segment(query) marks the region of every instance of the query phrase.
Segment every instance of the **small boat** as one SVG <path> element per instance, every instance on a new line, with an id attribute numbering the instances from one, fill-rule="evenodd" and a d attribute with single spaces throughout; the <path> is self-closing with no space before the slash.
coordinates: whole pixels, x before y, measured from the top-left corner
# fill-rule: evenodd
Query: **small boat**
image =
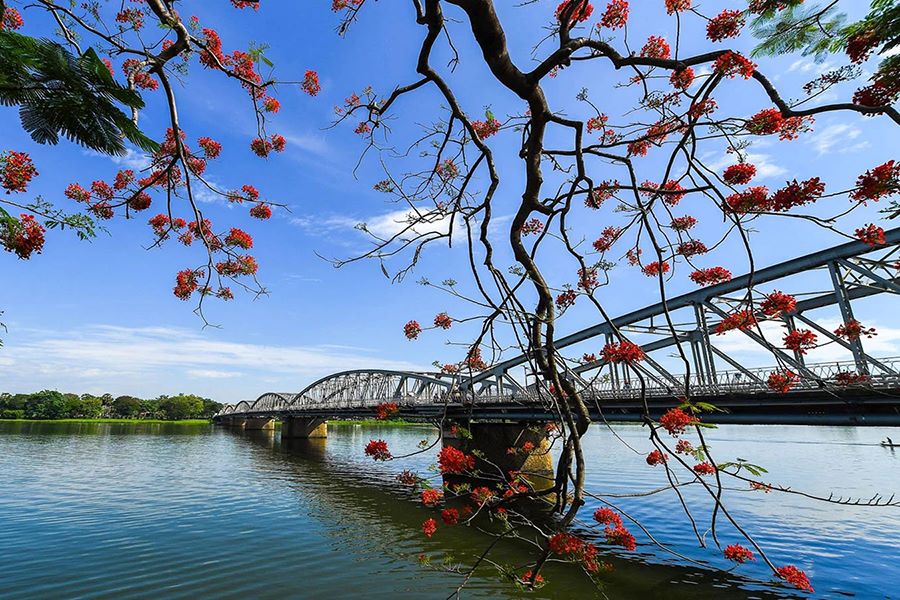
<path id="1" fill-rule="evenodd" d="M 889 438 L 885 438 L 887 439 L 879 443 L 883 447 L 896 448 L 900 448 L 900 443 L 895 443 Z"/>

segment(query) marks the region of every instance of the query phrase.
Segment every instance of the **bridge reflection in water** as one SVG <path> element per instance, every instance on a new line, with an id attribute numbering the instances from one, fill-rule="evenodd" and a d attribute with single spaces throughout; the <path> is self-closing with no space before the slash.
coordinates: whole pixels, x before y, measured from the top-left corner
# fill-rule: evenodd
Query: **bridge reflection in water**
<path id="1" fill-rule="evenodd" d="M 688 386 L 692 399 L 712 403 L 725 411 L 703 416 L 709 422 L 808 424 L 900 424 L 900 358 L 875 358 L 865 351 L 862 339 L 839 336 L 823 324 L 819 309 L 838 309 L 845 324 L 855 320 L 852 301 L 881 294 L 900 294 L 900 227 L 885 233 L 886 245 L 873 248 L 857 240 L 743 275 L 727 282 L 678 296 L 556 340 L 558 350 L 592 340 L 604 344 L 615 340 L 614 331 L 621 331 L 641 346 L 647 358 L 636 364 L 646 387 L 641 391 L 636 378 L 618 365 L 596 360 L 571 369 L 565 374 L 583 393 L 596 419 L 633 420 L 641 418 L 645 396 L 652 417 L 677 404 Z M 522 354 L 469 377 L 437 372 L 401 372 L 376 369 L 347 371 L 321 378 L 298 393 L 265 393 L 256 400 L 227 405 L 214 417 L 218 423 L 268 424 L 272 419 L 295 420 L 292 437 L 315 437 L 324 419 L 371 417 L 377 404 L 397 402 L 401 417 L 412 420 L 467 419 L 532 422 L 553 419 L 554 413 L 549 397 L 523 371 L 530 358 Z M 803 354 L 779 348 L 781 333 L 774 345 L 756 327 L 739 333 L 778 360 L 779 367 L 750 368 L 716 344 L 715 328 L 728 315 L 747 306 L 748 297 L 753 299 L 754 315 L 758 323 L 775 322 L 789 332 L 804 328 L 816 334 L 821 342 L 844 348 L 851 361 L 808 364 Z M 766 294 L 778 289 L 798 298 L 794 311 L 771 316 L 758 309 Z M 684 348 L 691 367 L 690 377 L 670 372 L 660 354 L 679 344 Z M 787 394 L 773 392 L 766 383 L 770 372 L 790 369 L 800 378 Z M 674 330 L 657 325 L 668 314 L 676 325 Z"/>

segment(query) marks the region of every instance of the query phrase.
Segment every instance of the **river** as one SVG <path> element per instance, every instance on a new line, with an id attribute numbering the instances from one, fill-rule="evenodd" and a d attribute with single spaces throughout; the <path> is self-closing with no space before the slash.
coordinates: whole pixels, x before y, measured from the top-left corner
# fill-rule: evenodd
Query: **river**
<path id="1" fill-rule="evenodd" d="M 306 598 L 427 599 L 448 597 L 461 578 L 438 567 L 449 553 L 449 564 L 471 564 L 471 554 L 484 548 L 489 538 L 471 528 L 441 528 L 431 540 L 421 534 L 420 523 L 430 515 L 393 476 L 405 467 L 425 471 L 434 460 L 433 452 L 399 463 L 374 463 L 362 454 L 370 438 L 385 438 L 396 455 L 433 434 L 429 428 L 330 426 L 328 440 L 281 443 L 276 432 L 236 432 L 208 425 L 48 423 L 0 423 L 0 598 Z M 820 503 L 793 494 L 752 492 L 734 484 L 724 497 L 732 513 L 763 544 L 776 564 L 795 564 L 806 570 L 817 592 L 809 596 L 775 585 L 758 561 L 727 574 L 693 564 L 660 549 L 635 527 L 638 551 L 613 553 L 603 589 L 597 591 L 578 570 L 566 565 L 551 565 L 543 572 L 549 584 L 534 593 L 523 592 L 488 568 L 477 571 L 464 592 L 463 598 L 548 598 L 673 599 L 754 598 L 900 598 L 900 508 L 851 507 Z M 768 468 L 767 480 L 819 495 L 870 496 L 900 492 L 900 453 L 877 445 L 885 436 L 900 437 L 897 429 L 776 426 L 724 426 L 706 433 L 718 462 L 741 457 Z M 651 490 L 666 483 L 662 469 L 648 467 L 639 453 L 649 450 L 645 429 L 622 423 L 610 431 L 599 426 L 588 435 L 589 489 L 611 495 Z M 617 498 L 616 505 L 641 521 L 660 543 L 707 564 L 728 567 L 715 549 L 700 549 L 673 493 Z M 520 544 L 500 544 L 490 557 L 505 564 L 524 565 L 529 556 Z M 684 490 L 702 531 L 710 513 L 697 488 Z M 726 525 L 719 531 L 723 544 L 740 541 Z M 420 554 L 431 558 L 431 567 L 420 564 Z"/>

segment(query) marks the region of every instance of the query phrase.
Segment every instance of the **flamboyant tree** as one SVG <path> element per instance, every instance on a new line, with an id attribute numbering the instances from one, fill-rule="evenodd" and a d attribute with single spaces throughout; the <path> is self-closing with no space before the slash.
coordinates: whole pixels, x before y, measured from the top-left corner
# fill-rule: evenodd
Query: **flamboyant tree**
<path id="1" fill-rule="evenodd" d="M 587 489 L 582 439 L 592 423 L 585 393 L 567 373 L 573 364 L 614 364 L 638 380 L 650 443 L 645 462 L 665 471 L 702 546 L 704 542 L 676 482 L 679 475 L 705 491 L 713 508 L 712 538 L 727 559 L 739 564 L 759 558 L 787 583 L 811 590 L 806 574 L 792 565 L 776 565 L 727 508 L 723 481 L 736 479 L 762 491 L 803 492 L 761 481 L 753 464 L 716 461 L 702 434 L 704 405 L 694 401 L 687 353 L 677 342 L 686 375 L 678 393 L 684 402 L 655 422 L 648 414 L 642 349 L 621 330 L 596 354 L 568 358 L 555 346 L 557 321 L 575 304 L 592 306 L 600 320 L 609 322 L 603 296 L 620 262 L 655 280 L 662 301 L 675 277 L 703 286 L 730 280 L 737 259 L 715 253 L 730 237 L 740 239 L 753 270 L 752 232 L 779 217 L 803 220 L 874 246 L 884 243 L 884 232 L 867 206 L 888 199 L 900 189 L 900 163 L 873 164 L 847 189 L 829 190 L 826 173 L 771 190 L 760 184 L 748 150 L 755 141 L 790 143 L 814 129 L 816 116 L 828 113 L 851 119 L 877 118 L 890 128 L 900 123 L 894 104 L 900 94 L 900 62 L 893 52 L 899 28 L 896 2 L 875 0 L 867 15 L 852 22 L 841 14 L 841 1 L 737 0 L 713 14 L 691 0 L 653 0 L 660 15 L 672 18 L 675 35 L 629 39 L 629 1 L 524 1 L 519 9 L 545 8 L 547 29 L 535 32 L 534 64 L 513 57 L 493 0 L 411 0 L 408 19 L 422 27 L 423 40 L 413 65 L 418 76 L 384 93 L 370 88 L 350 93 L 337 115 L 382 159 L 389 172 L 374 188 L 409 207 L 408 222 L 361 258 L 412 257 L 397 278 L 412 270 L 427 245 L 461 240 L 471 272 L 471 296 L 450 280 L 432 286 L 471 303 L 472 315 L 437 314 L 429 328 L 447 330 L 464 321 L 479 324 L 478 333 L 443 371 L 466 376 L 484 369 L 510 352 L 525 352 L 537 380 L 537 396 L 558 418 L 546 427 L 559 451 L 553 487 L 537 490 L 522 473 L 475 473 L 477 457 L 448 445 L 438 454 L 438 476 L 476 476 L 487 485 L 432 488 L 422 476 L 405 471 L 398 478 L 422 489 L 421 502 L 437 510 L 452 498 L 468 500 L 461 509 L 448 505 L 439 512 L 444 526 L 457 525 L 487 513 L 509 525 L 500 535 L 538 539 L 534 564 L 511 575 L 523 587 L 540 585 L 546 560 L 571 559 L 596 578 L 606 569 L 597 546 L 570 530 L 588 496 L 606 502 Z M 194 198 L 198 187 L 249 207 L 249 217 L 269 219 L 273 205 L 250 182 L 235 190 L 218 189 L 203 175 L 222 150 L 213 132 L 192 131 L 179 121 L 175 76 L 188 82 L 190 69 L 208 69 L 235 81 L 259 127 L 248 149 L 260 157 L 284 150 L 285 139 L 267 129 L 269 118 L 279 110 L 275 78 L 261 73 L 269 66 L 261 48 L 233 49 L 197 15 L 184 20 L 174 0 L 133 0 L 112 6 L 36 0 L 32 3 L 0 1 L 0 102 L 19 107 L 23 127 L 40 143 L 56 143 L 60 135 L 101 152 L 122 153 L 126 140 L 151 154 L 147 171 L 98 174 L 60 190 L 61 204 L 28 199 L 28 185 L 40 168 L 21 149 L 3 149 L 0 168 L 0 245 L 24 260 L 43 248 L 45 229 L 65 226 L 91 236 L 97 220 L 159 213 L 148 219 L 155 245 L 171 239 L 204 247 L 204 263 L 178 272 L 174 292 L 178 298 L 231 297 L 228 280 L 257 291 L 251 237 L 238 228 L 215 228 Z M 809 81 L 796 101 L 753 61 L 757 56 L 781 53 L 842 56 L 845 64 Z M 453 70 L 463 61 L 483 61 L 496 85 L 518 99 L 513 105 L 488 109 L 463 105 Z M 759 293 L 750 287 L 742 303 L 716 325 L 716 332 L 758 329 L 763 320 L 790 312 L 797 300 L 779 292 Z M 427 90 L 438 95 L 442 112 L 405 149 L 393 143 L 390 122 Z M 561 72 L 590 69 L 592 91 L 580 92 L 578 110 L 552 104 L 546 91 Z M 594 512 L 594 525 L 608 543 L 631 551 L 636 543 L 624 515 L 608 506 Z M 342 33 L 380 4 L 368 0 L 331 0 Z M 168 131 L 143 133 L 137 126 L 140 109 L 154 98 L 169 110 Z M 548 498 L 562 517 L 548 524 L 513 509 L 515 500 Z M 770 345 L 802 353 L 818 345 L 814 332 L 798 329 Z M 493 142 L 503 136 L 515 141 L 516 176 L 502 174 Z M 760 102 L 752 111 L 728 107 L 721 90 L 741 85 Z M 47 40 L 26 36 L 30 13 L 54 20 L 58 38 Z M 783 367 L 768 377 L 773 391 L 790 391 L 800 376 Z M 571 267 L 565 272 L 541 266 L 547 248 L 562 251 Z M 517 199 L 509 226 L 495 224 L 500 197 Z M 855 320 L 843 324 L 835 334 L 851 339 L 874 333 Z M 364 452 L 378 461 L 395 459 L 383 440 L 372 440 Z M 723 545 L 716 532 L 719 521 L 728 521 L 743 539 Z M 584 230 L 583 212 L 603 215 L 610 223 L 598 230 Z M 297 84 L 312 96 L 319 92 L 317 73 L 308 70 Z M 453 40 L 466 35 L 481 51 L 472 56 L 460 54 Z M 503 269 L 494 259 L 499 245 L 510 250 L 517 264 Z M 707 150 L 734 158 L 725 169 L 708 165 Z M 834 385 L 864 385 L 864 373 L 848 373 Z M 721 224 L 716 234 L 694 235 L 700 222 Z M 746 38 L 753 37 L 756 51 L 748 56 L 734 49 Z M 426 329 L 412 319 L 403 332 L 413 340 Z M 510 450 L 515 453 L 547 452 L 530 441 Z M 430 537 L 440 529 L 437 519 L 427 519 L 422 532 Z M 629 104 L 627 111 L 609 111 L 612 95 Z M 230 0 L 236 9 L 258 9 L 257 1 Z M 397 406 L 384 405 L 378 416 L 396 415 Z M 449 65 L 435 59 L 436 50 L 450 55 Z M 870 220 L 848 226 L 861 211 Z M 75 215 L 61 202 L 84 206 Z"/>
<path id="2" fill-rule="evenodd" d="M 414 65 L 417 76 L 381 93 L 370 88 L 348 96 L 337 117 L 363 139 L 366 153 L 379 152 L 387 176 L 374 187 L 410 210 L 392 237 L 374 235 L 373 249 L 338 264 L 370 257 L 384 264 L 401 255 L 412 259 L 394 275 L 401 279 L 417 264 L 426 245 L 461 243 L 472 275 L 471 295 L 457 281 L 421 282 L 471 302 L 470 315 L 437 314 L 431 328 L 444 330 L 467 320 L 480 324 L 477 336 L 465 340 L 458 362 L 443 365 L 444 372 L 470 376 L 513 353 L 524 352 L 537 381 L 531 400 L 542 401 L 556 418 L 551 436 L 559 451 L 554 486 L 535 490 L 521 473 L 474 473 L 475 457 L 447 446 L 437 460 L 441 476 L 466 474 L 496 480 L 488 486 L 444 485 L 443 491 L 432 490 L 427 479 L 405 471 L 399 479 L 423 488 L 422 503 L 438 508 L 447 500 L 465 500 L 465 512 L 450 506 L 440 513 L 446 526 L 469 521 L 486 512 L 509 524 L 500 535 L 543 539 L 532 566 L 511 576 L 526 587 L 542 584 L 540 569 L 551 558 L 575 561 L 595 578 L 605 570 L 596 546 L 569 530 L 588 497 L 609 503 L 587 489 L 582 439 L 590 425 L 590 383 L 568 375 L 575 365 L 615 365 L 637 382 L 651 445 L 645 462 L 664 470 L 702 547 L 706 543 L 679 488 L 686 481 L 704 489 L 712 508 L 711 536 L 725 558 L 738 564 L 759 559 L 779 578 L 803 590 L 813 589 L 805 573 L 793 565 L 777 565 L 729 510 L 723 492 L 727 481 L 741 480 L 753 490 L 798 492 L 761 481 L 762 472 L 750 463 L 716 460 L 703 435 L 703 413 L 716 408 L 696 401 L 692 388 L 692 366 L 670 313 L 664 316 L 686 374 L 676 393 L 682 403 L 655 422 L 649 413 L 643 349 L 619 329 L 598 353 L 567 357 L 555 345 L 558 320 L 576 303 L 594 308 L 598 320 L 612 325 L 603 298 L 620 262 L 652 279 L 664 304 L 670 282 L 684 279 L 699 287 L 725 282 L 743 262 L 754 268 L 752 231 L 768 227 L 778 218 L 797 219 L 875 247 L 886 243 L 880 219 L 897 215 L 896 202 L 877 214 L 871 206 L 900 192 L 900 163 L 890 160 L 859 173 L 854 185 L 836 189 L 825 172 L 772 189 L 761 184 L 749 149 L 760 142 L 788 144 L 813 132 L 818 115 L 881 120 L 887 130 L 900 124 L 900 114 L 892 105 L 900 96 L 900 58 L 894 52 L 900 30 L 900 8 L 895 1 L 875 0 L 863 17 L 852 20 L 841 11 L 860 9 L 853 3 L 788 0 L 736 0 L 714 13 L 692 0 L 654 0 L 652 8 L 671 19 L 672 37 L 630 35 L 628 0 L 523 2 L 518 10 L 546 9 L 545 30 L 535 31 L 531 62 L 515 57 L 506 35 L 513 26 L 497 14 L 514 10 L 489 0 L 413 0 L 408 12 L 424 36 Z M 791 391 L 802 378 L 779 359 L 781 348 L 802 354 L 818 346 L 816 333 L 793 328 L 780 340 L 767 340 L 761 324 L 791 314 L 798 300 L 779 291 L 764 292 L 749 286 L 743 299 L 715 325 L 715 334 L 748 330 L 766 341 L 780 367 L 767 377 L 774 393 Z M 782 90 L 756 61 L 769 54 L 827 55 L 839 64 L 798 89 Z M 483 110 L 465 103 L 465 82 L 454 72 L 463 61 L 482 61 L 496 85 L 515 98 L 509 105 Z M 396 140 L 394 122 L 428 93 L 438 95 L 441 113 L 408 143 Z M 633 549 L 636 542 L 622 515 L 608 506 L 594 513 L 594 526 L 610 545 Z M 581 72 L 586 86 L 570 104 L 554 105 L 548 91 L 564 71 Z M 513 509 L 515 500 L 552 497 L 561 517 L 550 526 Z M 367 0 L 334 0 L 344 34 L 379 5 Z M 834 334 L 850 341 L 875 332 L 854 320 L 840 326 Z M 819 386 L 865 385 L 866 374 L 847 372 Z M 365 452 L 376 460 L 396 459 L 382 440 L 372 440 Z M 726 89 L 739 87 L 755 107 L 727 101 Z M 725 545 L 717 532 L 723 520 L 742 538 Z M 746 251 L 742 260 L 720 250 L 734 237 Z M 505 269 L 496 259 L 500 246 L 510 248 L 516 264 Z M 416 339 L 426 328 L 413 319 L 402 328 L 407 339 Z M 495 225 L 498 206 L 511 209 L 511 221 Z M 431 538 L 440 528 L 437 519 L 426 520 L 422 532 Z M 496 165 L 517 159 L 520 173 L 504 172 Z M 596 219 L 578 216 L 586 212 L 602 215 L 609 225 L 595 229 Z M 569 269 L 560 273 L 559 253 L 568 258 Z M 707 156 L 732 158 L 720 168 Z M 529 445 L 509 452 L 546 452 Z M 481 53 L 458 50 L 473 41 Z"/>

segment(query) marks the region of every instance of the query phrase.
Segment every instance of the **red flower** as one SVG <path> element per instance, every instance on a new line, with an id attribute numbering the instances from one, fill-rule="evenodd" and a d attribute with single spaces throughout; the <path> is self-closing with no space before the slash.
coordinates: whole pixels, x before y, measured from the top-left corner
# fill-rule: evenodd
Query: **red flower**
<path id="1" fill-rule="evenodd" d="M 872 51 L 882 42 L 881 38 L 875 31 L 867 29 L 859 32 L 850 37 L 847 41 L 846 52 L 852 63 L 859 64 L 867 60 Z"/>
<path id="2" fill-rule="evenodd" d="M 607 543 L 621 546 L 628 551 L 632 551 L 636 549 L 636 541 L 633 535 L 623 526 L 620 524 L 614 527 L 609 526 L 604 529 Z"/>
<path id="3" fill-rule="evenodd" d="M 627 340 L 617 343 L 609 343 L 605 345 L 602 351 L 603 359 L 610 363 L 623 363 L 630 364 L 644 359 L 645 355 L 640 346 Z"/>
<path id="4" fill-rule="evenodd" d="M 769 108 L 761 111 L 752 116 L 745 126 L 749 132 L 758 135 L 768 135 L 778 132 L 782 127 L 784 122 L 784 118 L 779 110 L 773 108 Z"/>
<path id="5" fill-rule="evenodd" d="M 591 15 L 593 11 L 593 5 L 585 0 L 564 0 L 558 6 L 556 10 L 556 18 L 562 25 L 564 17 L 567 21 L 565 24 L 569 27 L 578 22 L 586 21 Z"/>
<path id="6" fill-rule="evenodd" d="M 117 13 L 115 20 L 116 22 L 124 24 L 128 23 L 136 30 L 140 30 L 143 26 L 144 13 L 140 9 L 134 8 L 126 8 Z"/>
<path id="7" fill-rule="evenodd" d="M 603 525 L 622 526 L 622 520 L 619 514 L 615 511 L 609 508 L 601 507 L 594 512 L 593 517 L 595 521 Z"/>
<path id="8" fill-rule="evenodd" d="M 867 224 L 865 227 L 856 229 L 855 232 L 856 237 L 866 244 L 873 247 L 880 245 L 884 245 L 886 243 L 884 229 L 873 224 Z"/>
<path id="9" fill-rule="evenodd" d="M 585 205 L 589 208 L 598 209 L 602 206 L 603 202 L 613 196 L 619 184 L 618 181 L 603 181 L 601 184 L 594 188 L 590 194 L 588 194 L 585 200 Z"/>
<path id="10" fill-rule="evenodd" d="M 404 470 L 399 474 L 397 475 L 396 479 L 401 483 L 408 485 L 413 485 L 418 484 L 419 480 L 418 476 L 414 473 L 408 470 Z"/>
<path id="11" fill-rule="evenodd" d="M 751 561 L 755 560 L 753 553 L 748 549 L 738 544 L 731 544 L 725 548 L 723 554 L 726 559 L 741 564 L 747 561 Z"/>
<path id="12" fill-rule="evenodd" d="M 665 39 L 661 37 L 651 35 L 643 47 L 640 52 L 640 56 L 645 58 L 666 59 L 670 58 L 671 51 L 669 46 Z"/>
<path id="13" fill-rule="evenodd" d="M 794 312 L 797 303 L 794 296 L 777 291 L 772 291 L 760 304 L 760 309 L 767 315 L 771 317 Z"/>
<path id="14" fill-rule="evenodd" d="M 152 77 L 149 73 L 144 70 L 144 66 L 139 60 L 130 58 L 123 62 L 122 68 L 129 80 L 134 82 L 136 88 L 150 90 L 156 90 L 159 84 L 157 80 Z"/>
<path id="15" fill-rule="evenodd" d="M 673 71 L 670 76 L 670 83 L 676 88 L 683 90 L 687 90 L 692 84 L 695 78 L 695 74 L 692 68 L 688 67 L 683 69 Z"/>
<path id="16" fill-rule="evenodd" d="M 273 134 L 271 137 L 271 141 L 272 147 L 275 151 L 280 153 L 284 151 L 286 146 L 286 141 L 284 137 L 278 134 Z"/>
<path id="17" fill-rule="evenodd" d="M 857 319 L 851 319 L 838 327 L 834 332 L 837 336 L 845 338 L 848 340 L 853 341 L 859 340 L 861 336 L 872 338 L 877 334 L 874 328 L 865 328 Z"/>
<path id="18" fill-rule="evenodd" d="M 668 461 L 668 455 L 663 453 L 659 450 L 655 449 L 648 454 L 646 458 L 647 465 L 654 466 Z"/>
<path id="19" fill-rule="evenodd" d="M 673 218 L 670 224 L 671 228 L 677 231 L 685 231 L 690 229 L 697 224 L 697 219 L 691 216 L 685 216 Z"/>
<path id="20" fill-rule="evenodd" d="M 421 494 L 421 498 L 422 502 L 425 506 L 432 507 L 436 506 L 441 500 L 443 497 L 443 492 L 437 489 L 433 488 L 428 488 L 423 490 Z"/>
<path id="21" fill-rule="evenodd" d="M 429 518 L 423 522 L 422 526 L 422 530 L 425 536 L 429 538 L 433 536 L 437 529 L 437 523 L 434 518 Z"/>
<path id="22" fill-rule="evenodd" d="M 577 286 L 587 292 L 591 291 L 599 285 L 599 281 L 597 277 L 597 269 L 592 267 L 577 270 L 579 279 Z"/>
<path id="23" fill-rule="evenodd" d="M 364 451 L 366 455 L 371 457 L 377 461 L 385 461 L 391 459 L 392 457 L 387 445 L 386 441 L 378 439 L 380 440 L 370 440 L 366 446 Z"/>
<path id="24" fill-rule="evenodd" d="M 660 187 L 650 181 L 645 181 L 641 186 L 655 191 L 650 192 L 641 192 L 646 195 L 651 196 L 660 196 L 663 202 L 670 206 L 676 206 L 685 196 L 684 189 L 676 180 L 669 180 Z"/>
<path id="25" fill-rule="evenodd" d="M 204 150 L 207 159 L 216 159 L 220 154 L 222 148 L 221 144 L 209 137 L 200 137 L 197 141 L 199 146 Z"/>
<path id="26" fill-rule="evenodd" d="M 262 203 L 263 204 L 257 204 L 250 208 L 249 213 L 251 217 L 257 218 L 263 220 L 269 219 L 272 215 L 272 210 L 270 206 L 266 204 Z"/>
<path id="27" fill-rule="evenodd" d="M 385 420 L 395 415 L 399 412 L 399 405 L 395 402 L 385 402 L 377 405 L 375 409 L 376 415 L 376 419 L 381 420 Z"/>
<path id="28" fill-rule="evenodd" d="M 756 168 L 753 164 L 747 163 L 740 163 L 728 167 L 723 174 L 723 178 L 726 183 L 733 185 L 739 185 L 749 183 L 756 174 Z"/>
<path id="29" fill-rule="evenodd" d="M 689 275 L 692 281 L 698 285 L 713 285 L 731 280 L 731 271 L 723 267 L 712 267 L 708 269 L 700 269 L 694 272 Z"/>
<path id="30" fill-rule="evenodd" d="M 130 198 L 129 198 L 127 202 L 129 208 L 135 211 L 142 211 L 148 209 L 152 203 L 152 199 L 150 195 L 145 192 L 139 192 Z"/>
<path id="31" fill-rule="evenodd" d="M 540 586 L 544 584 L 544 579 L 542 575 L 538 574 L 534 575 L 532 570 L 529 569 L 522 574 L 519 578 L 519 582 L 525 585 L 529 585 L 532 583 L 532 579 L 534 579 L 534 584 L 536 587 Z"/>
<path id="32" fill-rule="evenodd" d="M 661 426 L 672 435 L 676 436 L 684 432 L 687 427 L 699 422 L 697 418 L 692 416 L 679 408 L 672 408 L 660 417 L 659 421 Z"/>
<path id="33" fill-rule="evenodd" d="M 526 222 L 521 226 L 520 231 L 521 235 L 526 236 L 532 234 L 536 234 L 542 232 L 544 227 L 544 223 L 537 218 L 533 218 Z"/>
<path id="34" fill-rule="evenodd" d="M 703 242 L 696 240 L 692 240 L 679 244 L 676 252 L 684 257 L 688 257 L 706 253 L 709 251 Z"/>
<path id="35" fill-rule="evenodd" d="M 484 121 L 476 120 L 471 123 L 472 127 L 478 136 L 483 140 L 488 138 L 494 135 L 500 131 L 501 125 L 500 121 L 495 118 L 491 118 Z"/>
<path id="36" fill-rule="evenodd" d="M 7 30 L 17 30 L 24 26 L 24 22 L 18 10 L 11 7 L 6 7 L 0 19 L 0 31 Z"/>
<path id="37" fill-rule="evenodd" d="M 416 339 L 422 330 L 421 326 L 416 320 L 411 320 L 404 325 L 404 335 L 410 340 Z"/>
<path id="38" fill-rule="evenodd" d="M 176 277 L 176 285 L 172 292 L 181 300 L 188 300 L 193 292 L 197 290 L 198 286 L 197 277 L 203 274 L 190 269 L 179 271 Z"/>
<path id="39" fill-rule="evenodd" d="M 571 306 L 575 303 L 577 297 L 577 293 L 572 289 L 567 289 L 562 293 L 557 296 L 556 300 L 556 304 L 557 308 L 562 309 L 567 308 Z"/>
<path id="40" fill-rule="evenodd" d="M 781 567 L 776 570 L 777 575 L 789 583 L 802 590 L 809 592 L 813 592 L 814 591 L 807 576 L 803 571 L 791 565 Z"/>
<path id="41" fill-rule="evenodd" d="M 0 221 L 0 243 L 7 251 L 15 253 L 20 259 L 27 260 L 34 253 L 40 253 L 45 242 L 44 235 L 45 229 L 30 215 L 21 213 L 19 221 L 12 218 L 7 221 Z"/>
<path id="42" fill-rule="evenodd" d="M 805 354 L 807 350 L 816 347 L 817 335 L 808 329 L 800 329 L 789 332 L 784 338 L 784 342 L 785 348 L 792 350 L 800 354 Z"/>
<path id="43" fill-rule="evenodd" d="M 660 273 L 664 274 L 670 271 L 670 266 L 668 262 L 664 261 L 661 262 L 657 261 L 653 261 L 642 267 L 642 272 L 649 277 L 654 277 L 659 275 Z"/>
<path id="44" fill-rule="evenodd" d="M 114 180 L 113 188 L 118 191 L 124 190 L 126 188 L 134 181 L 134 172 L 130 169 L 125 169 L 118 172 Z"/>
<path id="45" fill-rule="evenodd" d="M 818 176 L 799 183 L 796 179 L 789 183 L 783 188 L 775 192 L 770 199 L 771 206 L 769 210 L 779 211 L 784 212 L 796 206 L 800 206 L 817 201 L 821 197 L 825 190 L 825 184 L 821 182 Z"/>
<path id="46" fill-rule="evenodd" d="M 229 246 L 236 246 L 245 249 L 250 249 L 253 245 L 253 241 L 251 236 L 245 232 L 237 228 L 232 228 L 229 234 L 225 238 L 225 244 Z"/>
<path id="47" fill-rule="evenodd" d="M 485 486 L 481 486 L 474 489 L 471 494 L 471 499 L 479 505 L 483 505 L 495 499 L 496 495 L 491 489 Z"/>
<path id="48" fill-rule="evenodd" d="M 836 373 L 835 378 L 836 384 L 844 386 L 855 385 L 867 382 L 869 378 L 866 374 L 856 373 L 847 371 L 845 372 L 840 372 Z"/>
<path id="49" fill-rule="evenodd" d="M 872 169 L 857 178 L 856 189 L 849 195 L 853 200 L 864 202 L 868 200 L 877 201 L 884 197 L 897 193 L 900 189 L 900 164 L 892 160 Z"/>
<path id="50" fill-rule="evenodd" d="M 251 141 L 250 148 L 257 156 L 262 157 L 266 157 L 272 149 L 272 145 L 270 141 L 260 138 L 256 138 Z"/>
<path id="51" fill-rule="evenodd" d="M 679 439 L 677 443 L 675 448 L 675 452 L 679 454 L 690 454 L 694 452 L 694 449 L 690 442 L 684 439 Z"/>
<path id="52" fill-rule="evenodd" d="M 712 475 L 716 472 L 716 468 L 712 464 L 708 462 L 702 462 L 697 464 L 692 467 L 693 470 L 696 474 L 701 476 Z"/>
<path id="53" fill-rule="evenodd" d="M 548 546 L 551 552 L 562 556 L 571 555 L 575 555 L 583 551 L 585 543 L 579 538 L 572 534 L 561 532 L 550 537 L 548 541 Z"/>
<path id="54" fill-rule="evenodd" d="M 665 4 L 667 12 L 670 15 L 676 12 L 680 12 L 692 9 L 691 8 L 692 2 L 691 0 L 665 0 Z"/>
<path id="55" fill-rule="evenodd" d="M 598 239 L 593 242 L 594 249 L 599 252 L 604 252 L 610 249 L 611 247 L 619 237 L 623 230 L 620 228 L 609 226 L 602 230 L 601 235 Z"/>
<path id="56" fill-rule="evenodd" d="M 0 153 L 0 186 L 9 192 L 23 192 L 27 191 L 27 186 L 33 177 L 37 176 L 38 172 L 34 166 L 30 157 L 27 153 L 15 151 L 9 151 L 4 153 Z"/>
<path id="57" fill-rule="evenodd" d="M 332 0 L 332 11 L 337 12 L 349 8 L 355 8 L 361 6 L 364 0 Z"/>
<path id="58" fill-rule="evenodd" d="M 789 391 L 796 385 L 798 378 L 796 374 L 789 370 L 785 370 L 780 372 L 771 372 L 767 380 L 767 384 L 770 389 L 779 393 L 786 393 Z"/>
<path id="59" fill-rule="evenodd" d="M 454 508 L 447 508 L 441 511 L 441 518 L 445 525 L 451 526 L 458 524 L 460 515 L 458 509 Z"/>
<path id="60" fill-rule="evenodd" d="M 303 82 L 301 86 L 304 91 L 311 96 L 315 96 L 320 92 L 321 88 L 317 72 L 312 70 L 306 70 Z"/>
<path id="61" fill-rule="evenodd" d="M 725 202 L 727 209 L 739 214 L 744 214 L 754 212 L 762 212 L 771 209 L 771 204 L 768 195 L 768 189 L 764 186 L 755 186 L 726 197 Z"/>
<path id="62" fill-rule="evenodd" d="M 711 41 L 718 42 L 728 38 L 737 37 L 745 21 L 742 11 L 736 10 L 723 10 L 720 14 L 710 20 L 707 25 L 707 36 Z"/>
<path id="63" fill-rule="evenodd" d="M 727 51 L 716 59 L 713 66 L 714 71 L 719 73 L 726 77 L 731 78 L 740 75 L 747 79 L 752 77 L 757 65 L 745 57 L 735 52 Z"/>
<path id="64" fill-rule="evenodd" d="M 714 329 L 716 335 L 721 335 L 729 331 L 737 329 L 740 330 L 746 330 L 756 324 L 756 318 L 750 310 L 740 310 L 724 317 Z"/>
<path id="65" fill-rule="evenodd" d="M 611 0 L 608 4 L 597 26 L 598 28 L 607 27 L 611 29 L 617 29 L 625 26 L 629 15 L 629 3 L 625 0 Z"/>
<path id="66" fill-rule="evenodd" d="M 460 450 L 452 446 L 446 446 L 438 453 L 438 463 L 441 474 L 461 474 L 475 468 L 475 461 L 474 456 L 466 454 Z"/>

